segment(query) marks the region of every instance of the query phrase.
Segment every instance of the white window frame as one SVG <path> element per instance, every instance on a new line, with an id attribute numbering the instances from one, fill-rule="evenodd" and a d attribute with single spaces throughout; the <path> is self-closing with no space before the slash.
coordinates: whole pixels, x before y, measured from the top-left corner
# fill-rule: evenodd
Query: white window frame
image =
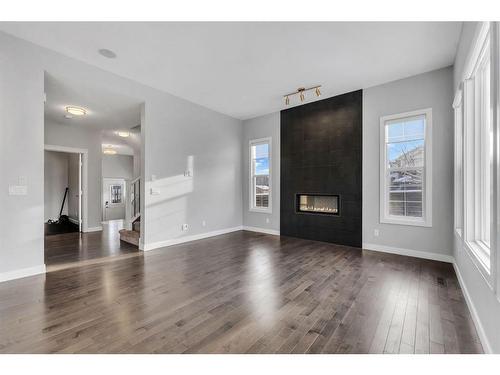
<path id="1" fill-rule="evenodd" d="M 403 225 L 428 227 L 432 227 L 432 108 L 428 108 L 409 112 L 384 116 L 380 118 L 380 214 L 380 223 Z M 387 185 L 388 181 L 387 174 L 386 135 L 385 128 L 387 122 L 411 117 L 422 116 L 423 114 L 426 118 L 424 133 L 424 150 L 423 183 L 423 193 L 422 218 L 414 218 L 402 216 L 389 215 L 389 199 Z"/>
<path id="2" fill-rule="evenodd" d="M 495 177 L 494 172 L 490 171 L 489 187 L 483 186 L 484 172 L 481 167 L 484 162 L 481 150 L 484 142 L 482 124 L 483 120 L 488 113 L 489 119 L 493 121 L 491 104 L 494 99 L 492 80 L 491 47 L 490 43 L 489 28 L 485 26 L 484 33 L 476 46 L 477 50 L 475 57 L 471 62 L 471 69 L 464 83 L 464 193 L 464 247 L 469 256 L 488 284 L 492 289 L 492 266 L 494 259 L 493 248 L 491 242 L 495 234 L 493 216 L 493 196 L 486 207 L 483 197 L 493 191 L 492 181 Z M 484 87 L 475 85 L 478 80 L 478 73 L 487 60 L 490 64 L 490 101 L 486 108 L 482 99 Z M 485 219 L 489 221 L 490 227 L 490 246 L 479 239 L 485 234 L 480 232 L 484 229 L 483 223 Z M 484 210 L 488 210 L 488 215 L 484 215 Z M 483 194 L 477 194 L 480 190 Z M 480 133 L 478 138 L 478 127 Z"/>
<path id="3" fill-rule="evenodd" d="M 464 224 L 464 141 L 464 116 L 463 93 L 462 87 L 457 92 L 453 103 L 454 113 L 454 130 L 455 134 L 454 139 L 454 233 L 461 239 L 463 238 Z"/>
<path id="4" fill-rule="evenodd" d="M 272 213 L 272 197 L 273 193 L 272 182 L 272 137 L 264 137 L 266 138 L 253 139 L 249 141 L 248 155 L 249 165 L 249 211 L 254 212 L 265 213 L 269 214 Z M 253 190 L 253 180 L 254 178 L 252 161 L 252 147 L 261 144 L 268 144 L 269 156 L 269 190 L 268 207 L 266 208 L 256 207 L 255 204 Z"/>

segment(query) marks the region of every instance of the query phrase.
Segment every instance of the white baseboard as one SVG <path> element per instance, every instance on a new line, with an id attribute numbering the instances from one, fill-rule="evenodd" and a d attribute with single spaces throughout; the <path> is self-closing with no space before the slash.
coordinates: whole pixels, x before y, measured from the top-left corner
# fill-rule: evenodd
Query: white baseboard
<path id="1" fill-rule="evenodd" d="M 469 293 L 456 262 L 454 262 L 453 265 L 459 283 L 463 292 L 468 308 L 471 313 L 472 319 L 475 325 L 479 338 L 483 347 L 484 352 L 487 354 L 494 354 L 490 344 L 480 320 L 479 316 L 472 301 Z"/>
<path id="2" fill-rule="evenodd" d="M 453 256 L 449 255 L 408 249 L 393 247 L 382 245 L 367 243 L 363 243 L 362 248 L 366 250 L 370 250 L 395 254 L 414 257 L 445 262 L 450 263 L 454 263 L 454 259 Z"/>
<path id="3" fill-rule="evenodd" d="M 72 218 L 73 217 L 68 217 L 68 220 L 72 223 L 78 225 L 79 225 L 79 223 L 78 219 Z"/>
<path id="4" fill-rule="evenodd" d="M 184 243 L 216 236 L 233 232 L 242 230 L 241 226 L 219 230 L 204 233 L 188 236 L 172 239 L 145 244 L 140 245 L 139 248 L 144 251 L 148 251 L 159 248 L 171 246 Z"/>
<path id="5" fill-rule="evenodd" d="M 246 231 L 249 231 L 262 233 L 279 236 L 280 235 L 280 231 L 278 230 L 269 229 L 265 228 L 255 227 L 247 226 L 243 226 L 242 229 Z"/>
<path id="6" fill-rule="evenodd" d="M 45 273 L 46 269 L 45 264 L 37 266 L 26 268 L 21 269 L 2 273 L 0 273 L 0 282 L 3 282 L 16 279 L 32 276 Z"/>
<path id="7" fill-rule="evenodd" d="M 103 227 L 102 226 L 98 226 L 96 227 L 88 227 L 84 232 L 86 233 L 91 232 L 102 231 L 103 229 Z"/>

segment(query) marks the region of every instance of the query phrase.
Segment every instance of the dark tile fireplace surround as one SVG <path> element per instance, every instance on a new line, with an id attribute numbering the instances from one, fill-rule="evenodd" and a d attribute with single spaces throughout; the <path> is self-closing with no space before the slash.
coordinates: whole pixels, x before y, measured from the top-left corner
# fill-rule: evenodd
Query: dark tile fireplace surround
<path id="1" fill-rule="evenodd" d="M 361 247 L 362 199 L 362 90 L 349 93 L 288 109 L 281 112 L 281 194 L 280 231 L 282 235 L 316 240 L 357 247 Z"/>

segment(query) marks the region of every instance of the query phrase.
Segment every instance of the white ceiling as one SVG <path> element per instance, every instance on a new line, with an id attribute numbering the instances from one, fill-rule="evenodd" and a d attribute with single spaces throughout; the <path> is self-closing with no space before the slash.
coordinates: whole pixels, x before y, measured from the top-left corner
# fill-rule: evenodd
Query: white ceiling
<path id="1" fill-rule="evenodd" d="M 402 23 L 380 22 L 278 23 L 218 23 L 59 23 L 48 22 L 44 23 L 0 23 L 1 30 L 120 75 L 173 94 L 236 118 L 244 119 L 284 109 L 282 95 L 292 91 L 301 86 L 323 85 L 322 96 L 326 97 L 399 79 L 453 64 L 461 28 L 461 22 L 406 22 Z M 111 49 L 119 56 L 115 59 L 107 59 L 97 53 L 100 48 Z"/>
<path id="2" fill-rule="evenodd" d="M 140 110 L 141 102 L 134 98 L 129 97 L 95 88 L 91 82 L 83 82 L 76 79 L 70 82 L 67 78 L 62 79 L 46 72 L 45 77 L 45 92 L 46 96 L 45 109 L 45 117 L 47 120 L 59 123 L 67 123 L 73 126 L 80 126 L 97 129 L 129 129 L 134 126 L 140 124 Z M 74 116 L 71 120 L 63 117 L 67 114 L 65 110 L 66 106 L 74 106 L 83 107 L 87 113 L 85 116 Z"/>
<path id="3" fill-rule="evenodd" d="M 118 152 L 116 154 L 127 155 L 134 155 L 134 151 L 140 154 L 140 129 L 135 128 L 130 131 L 129 137 L 121 137 L 117 135 L 117 131 L 113 129 L 106 129 L 101 132 L 102 151 L 103 150 L 110 147 Z"/>
<path id="4" fill-rule="evenodd" d="M 83 82 L 77 79 L 69 81 L 68 78 L 62 79 L 45 72 L 45 89 L 46 99 L 44 111 L 45 121 L 50 121 L 74 127 L 81 127 L 101 132 L 102 149 L 112 145 L 118 154 L 133 155 L 135 150 L 140 150 L 140 129 L 136 129 L 140 122 L 140 111 L 141 102 L 136 99 L 95 88 L 91 82 Z M 65 118 L 67 106 L 75 106 L 84 108 L 87 113 L 83 116 L 75 116 L 69 120 Z M 130 136 L 125 138 L 117 135 L 118 130 L 130 131 Z"/>

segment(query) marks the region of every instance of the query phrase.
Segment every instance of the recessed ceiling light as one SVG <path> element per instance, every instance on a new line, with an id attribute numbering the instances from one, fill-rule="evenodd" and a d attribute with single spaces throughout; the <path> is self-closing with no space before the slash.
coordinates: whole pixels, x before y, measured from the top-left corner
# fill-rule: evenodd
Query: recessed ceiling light
<path id="1" fill-rule="evenodd" d="M 77 116 L 82 116 L 87 114 L 86 110 L 80 107 L 72 106 L 67 106 L 65 109 L 69 114 Z"/>
<path id="2" fill-rule="evenodd" d="M 99 48 L 98 53 L 107 58 L 113 59 L 111 58 L 116 58 L 117 54 L 112 51 L 108 49 L 100 49 Z"/>
<path id="3" fill-rule="evenodd" d="M 107 155 L 114 155 L 118 152 L 116 150 L 109 148 L 107 148 L 103 150 L 103 153 Z"/>
<path id="4" fill-rule="evenodd" d="M 64 118 L 68 119 L 72 119 L 74 117 L 70 114 L 66 114 L 65 113 Z"/>
<path id="5" fill-rule="evenodd" d="M 128 137 L 130 136 L 130 132 L 126 131 L 118 131 L 117 134 L 118 136 L 122 137 L 126 138 L 124 137 Z"/>

